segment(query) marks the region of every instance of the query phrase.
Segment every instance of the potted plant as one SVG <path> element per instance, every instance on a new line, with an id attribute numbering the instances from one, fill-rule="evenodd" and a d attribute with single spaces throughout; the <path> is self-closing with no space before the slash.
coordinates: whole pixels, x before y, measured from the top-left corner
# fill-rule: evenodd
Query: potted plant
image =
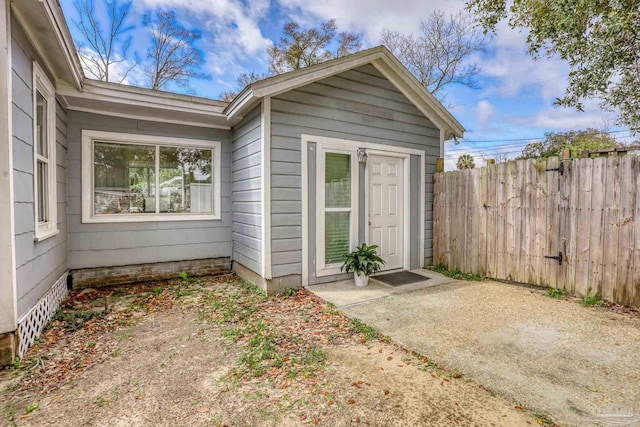
<path id="1" fill-rule="evenodd" d="M 348 273 L 353 272 L 356 286 L 367 286 L 369 276 L 381 270 L 382 266 L 385 262 L 382 258 L 377 255 L 377 251 L 378 246 L 374 245 L 367 245 L 365 242 L 354 251 L 345 255 L 344 256 L 344 263 L 341 268 L 341 271 L 345 271 Z"/>

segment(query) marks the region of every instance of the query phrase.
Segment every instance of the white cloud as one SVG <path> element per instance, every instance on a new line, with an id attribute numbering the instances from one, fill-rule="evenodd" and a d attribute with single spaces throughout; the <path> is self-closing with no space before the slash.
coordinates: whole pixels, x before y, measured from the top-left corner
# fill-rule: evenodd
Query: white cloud
<path id="1" fill-rule="evenodd" d="M 495 113 L 495 110 L 491 103 L 486 100 L 482 100 L 478 102 L 476 110 L 477 118 L 478 122 L 483 125 L 487 123 Z"/>
<path id="2" fill-rule="evenodd" d="M 491 96 L 495 95 L 515 97 L 522 94 L 525 89 L 538 89 L 541 97 L 546 100 L 554 99 L 563 95 L 567 83 L 568 67 L 564 61 L 556 59 L 541 58 L 537 60 L 533 59 L 527 51 L 526 38 L 526 33 L 509 28 L 507 24 L 503 22 L 498 25 L 496 35 L 489 53 L 480 60 L 483 76 L 497 78 L 496 83 L 484 89 L 483 96 Z"/>
<path id="3" fill-rule="evenodd" d="M 374 45 L 378 43 L 382 30 L 386 29 L 408 33 L 417 31 L 419 27 L 419 20 L 435 10 L 442 10 L 448 12 L 456 12 L 462 10 L 465 2 L 458 0 L 434 0 L 430 1 L 418 0 L 391 1 L 385 0 L 317 0 L 313 1 L 303 0 L 278 0 L 281 6 L 287 9 L 292 19 L 299 21 L 306 15 L 310 15 L 322 20 L 335 18 L 340 28 L 360 32 Z"/>
<path id="4" fill-rule="evenodd" d="M 109 67 L 109 81 L 112 82 L 135 86 L 142 86 L 145 81 L 145 76 L 142 67 L 136 64 L 135 60 L 126 60 L 122 61 L 121 57 L 117 56 L 113 59 L 118 62 L 111 63 Z M 99 56 L 95 51 L 88 47 L 84 46 L 79 49 L 79 54 L 85 74 L 88 78 L 94 79 L 98 79 L 101 74 L 100 70 L 94 62 Z"/>
<path id="5" fill-rule="evenodd" d="M 602 110 L 596 101 L 591 101 L 584 104 L 584 112 L 579 112 L 571 108 L 555 107 L 552 106 L 541 109 L 531 120 L 530 124 L 541 129 L 559 131 L 593 128 L 602 129 L 615 122 L 615 114 Z"/>

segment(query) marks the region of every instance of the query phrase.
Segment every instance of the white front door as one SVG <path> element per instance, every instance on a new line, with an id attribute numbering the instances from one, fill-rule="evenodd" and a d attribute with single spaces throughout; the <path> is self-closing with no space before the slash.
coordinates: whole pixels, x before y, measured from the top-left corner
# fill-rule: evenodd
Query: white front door
<path id="1" fill-rule="evenodd" d="M 404 190 L 403 185 L 404 181 L 403 158 L 377 155 L 370 155 L 367 163 L 369 186 L 369 243 L 377 245 L 379 254 L 385 261 L 384 270 L 401 269 L 404 265 Z"/>

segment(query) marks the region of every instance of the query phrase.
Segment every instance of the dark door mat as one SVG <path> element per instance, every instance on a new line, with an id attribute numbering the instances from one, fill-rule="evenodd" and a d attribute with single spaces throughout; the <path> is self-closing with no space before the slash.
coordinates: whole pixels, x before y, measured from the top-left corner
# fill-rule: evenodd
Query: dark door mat
<path id="1" fill-rule="evenodd" d="M 399 286 L 425 281 L 430 279 L 425 276 L 411 272 L 407 271 L 403 271 L 401 272 L 397 272 L 375 276 L 371 278 L 391 286 Z"/>

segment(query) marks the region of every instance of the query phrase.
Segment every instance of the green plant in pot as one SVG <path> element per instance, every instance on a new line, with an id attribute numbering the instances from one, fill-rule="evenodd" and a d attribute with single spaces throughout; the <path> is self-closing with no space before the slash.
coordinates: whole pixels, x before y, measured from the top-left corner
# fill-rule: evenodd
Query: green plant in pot
<path id="1" fill-rule="evenodd" d="M 344 256 L 344 263 L 340 270 L 349 273 L 353 272 L 356 286 L 367 286 L 369 276 L 382 270 L 382 266 L 385 262 L 377 253 L 378 246 L 374 245 L 369 245 L 363 243 L 354 251 L 345 255 Z"/>

